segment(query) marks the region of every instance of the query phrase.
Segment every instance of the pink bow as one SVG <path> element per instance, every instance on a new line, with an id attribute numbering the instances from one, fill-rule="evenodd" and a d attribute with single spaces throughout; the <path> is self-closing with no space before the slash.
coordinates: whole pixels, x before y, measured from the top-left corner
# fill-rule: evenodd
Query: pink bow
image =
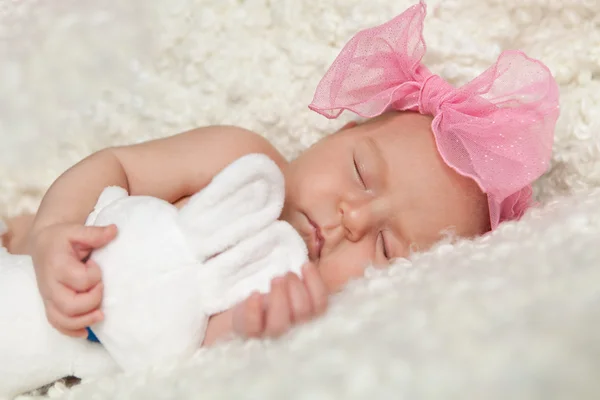
<path id="1" fill-rule="evenodd" d="M 363 117 L 374 117 L 389 110 L 410 111 L 433 115 L 432 128 L 440 154 L 446 163 L 462 175 L 472 178 L 488 196 L 491 228 L 495 229 L 500 222 L 520 218 L 530 204 L 532 196 L 531 183 L 545 172 L 548 167 L 552 151 L 554 129 L 559 113 L 559 92 L 557 84 L 546 66 L 518 51 L 504 51 L 495 64 L 478 77 L 460 88 L 455 88 L 440 77 L 431 73 L 421 62 L 426 50 L 422 32 L 426 9 L 423 0 L 386 24 L 359 32 L 345 46 L 319 84 L 310 108 L 330 119 L 337 118 L 345 108 Z"/>

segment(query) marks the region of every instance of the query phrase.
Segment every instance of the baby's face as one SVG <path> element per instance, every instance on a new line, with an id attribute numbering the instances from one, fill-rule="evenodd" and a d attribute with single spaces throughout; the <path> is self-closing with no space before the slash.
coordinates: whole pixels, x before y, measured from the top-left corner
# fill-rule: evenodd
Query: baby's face
<path id="1" fill-rule="evenodd" d="M 411 250 L 425 250 L 441 238 L 443 231 L 450 229 L 458 236 L 470 237 L 482 234 L 490 228 L 486 197 L 475 182 L 458 174 L 444 163 L 437 151 L 431 128 L 431 118 L 420 114 L 391 112 L 356 126 L 350 124 L 338 132 L 321 140 L 290 163 L 284 172 L 286 179 L 286 202 L 282 215 L 303 237 L 308 247 L 310 260 L 314 261 L 331 292 L 341 289 L 351 278 L 360 277 L 368 265 L 385 266 L 394 258 L 406 257 Z"/>

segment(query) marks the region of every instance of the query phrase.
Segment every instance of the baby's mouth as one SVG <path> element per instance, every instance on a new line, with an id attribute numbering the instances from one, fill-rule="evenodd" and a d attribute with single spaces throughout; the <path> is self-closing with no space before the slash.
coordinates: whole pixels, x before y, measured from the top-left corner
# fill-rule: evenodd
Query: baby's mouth
<path id="1" fill-rule="evenodd" d="M 310 233 L 309 237 L 307 241 L 307 246 L 309 249 L 309 255 L 313 261 L 320 258 L 322 249 L 325 241 L 322 235 L 321 230 L 318 224 L 313 221 L 308 215 L 304 214 L 310 226 Z"/>

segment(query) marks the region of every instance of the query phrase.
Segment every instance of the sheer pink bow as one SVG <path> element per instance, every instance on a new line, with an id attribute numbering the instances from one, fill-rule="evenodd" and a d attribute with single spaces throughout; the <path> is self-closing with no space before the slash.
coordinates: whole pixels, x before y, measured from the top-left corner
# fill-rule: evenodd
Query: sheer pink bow
<path id="1" fill-rule="evenodd" d="M 559 114 L 559 92 L 557 84 L 546 66 L 518 51 L 507 51 L 502 53 L 495 64 L 469 83 L 457 89 L 440 77 L 431 73 L 421 62 L 426 50 L 422 32 L 427 7 L 422 1 L 394 19 L 382 25 L 359 32 L 347 43 L 318 86 L 310 108 L 328 118 L 336 118 L 346 109 L 364 117 L 373 117 L 390 110 L 413 111 L 434 116 L 432 128 L 439 152 L 447 164 L 459 173 L 476 181 L 488 198 L 491 228 L 495 229 L 500 222 L 520 218 L 530 204 L 532 196 L 531 183 L 547 170 L 551 156 L 555 124 Z"/>

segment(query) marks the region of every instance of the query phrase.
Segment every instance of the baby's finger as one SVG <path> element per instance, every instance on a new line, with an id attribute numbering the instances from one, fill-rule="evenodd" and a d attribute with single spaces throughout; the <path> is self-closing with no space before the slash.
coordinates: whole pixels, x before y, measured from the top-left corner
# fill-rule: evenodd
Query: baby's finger
<path id="1" fill-rule="evenodd" d="M 73 291 L 69 288 L 63 285 L 58 284 L 53 290 L 52 296 L 50 300 L 53 306 L 62 314 L 68 317 L 73 317 L 90 312 L 98 308 L 101 302 L 101 299 L 103 287 L 101 285 L 96 287 L 92 290 L 79 294 Z"/>
<path id="2" fill-rule="evenodd" d="M 289 273 L 286 275 L 286 279 L 288 298 L 292 313 L 291 317 L 294 322 L 298 323 L 307 321 L 311 317 L 312 311 L 312 305 L 310 296 L 305 286 L 297 275 L 293 273 Z"/>
<path id="3" fill-rule="evenodd" d="M 85 292 L 91 290 L 101 279 L 101 272 L 99 267 L 93 262 L 87 265 L 79 261 L 75 258 L 67 258 L 57 271 L 57 277 L 60 282 L 75 292 Z"/>
<path id="4" fill-rule="evenodd" d="M 87 268 L 88 282 L 92 284 L 92 286 L 95 286 L 102 281 L 102 272 L 99 266 L 96 262 L 92 260 L 88 260 L 85 264 Z"/>
<path id="5" fill-rule="evenodd" d="M 85 328 L 94 324 L 99 320 L 98 315 L 99 311 L 73 318 L 68 317 L 59 312 L 53 304 L 50 302 L 46 304 L 46 313 L 49 323 L 60 332 L 66 335 L 76 337 L 85 337 L 87 334 Z"/>
<path id="6" fill-rule="evenodd" d="M 99 309 L 102 303 L 103 289 L 103 283 L 99 283 L 90 290 L 91 291 L 85 292 L 75 293 L 72 302 L 68 308 L 67 316 L 73 317 L 89 313 Z"/>
<path id="7" fill-rule="evenodd" d="M 268 294 L 265 328 L 265 332 L 266 336 L 275 337 L 282 335 L 284 333 L 290 328 L 291 324 L 290 307 L 286 290 L 286 286 L 283 278 L 275 278 L 272 282 L 271 292 Z"/>
<path id="8" fill-rule="evenodd" d="M 78 226 L 74 228 L 70 235 L 70 241 L 74 244 L 93 249 L 99 248 L 107 244 L 115 238 L 117 233 L 116 224 L 103 227 L 97 226 Z"/>
<path id="9" fill-rule="evenodd" d="M 328 294 L 327 289 L 316 268 L 313 263 L 307 263 L 302 269 L 303 280 L 311 299 L 312 307 L 313 312 L 317 315 L 321 314 L 326 310 L 328 302 Z"/>
<path id="10" fill-rule="evenodd" d="M 233 328 L 235 332 L 246 337 L 259 337 L 263 331 L 264 327 L 264 315 L 262 303 L 262 296 L 258 293 L 253 293 L 249 298 L 234 308 L 233 315 Z"/>

